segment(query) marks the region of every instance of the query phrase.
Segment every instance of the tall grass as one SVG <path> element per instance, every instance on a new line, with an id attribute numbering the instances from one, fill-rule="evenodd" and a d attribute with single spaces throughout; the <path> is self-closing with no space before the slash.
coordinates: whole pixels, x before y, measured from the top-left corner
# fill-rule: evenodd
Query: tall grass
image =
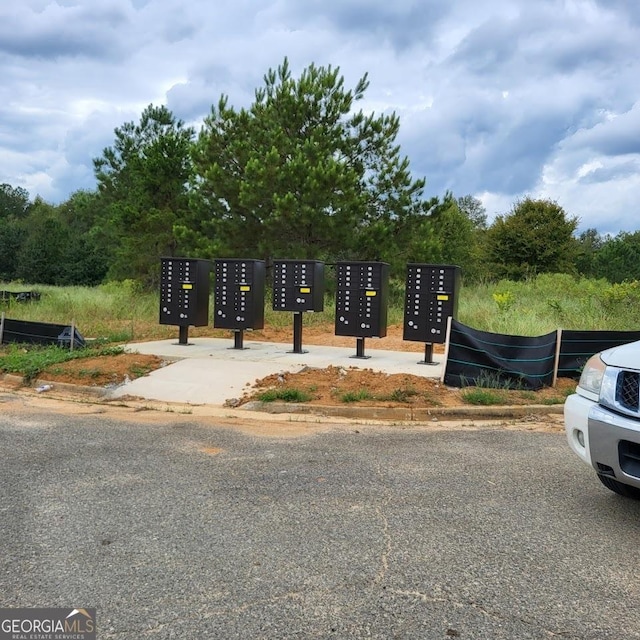
<path id="1" fill-rule="evenodd" d="M 530 336 L 541 335 L 560 328 L 578 330 L 640 330 L 640 294 L 632 288 L 617 297 L 614 293 L 619 285 L 610 285 L 607 281 L 572 277 L 566 274 L 543 274 L 534 279 L 518 282 L 505 280 L 462 288 L 459 300 L 459 320 L 468 326 L 487 331 L 504 334 Z"/>
<path id="2" fill-rule="evenodd" d="M 560 328 L 584 330 L 640 330 L 640 283 L 610 285 L 607 281 L 571 277 L 564 274 L 544 275 L 524 282 L 504 281 L 464 286 L 460 289 L 458 319 L 466 325 L 482 330 L 504 334 L 530 336 L 541 335 Z M 93 287 L 58 287 L 11 283 L 0 283 L 0 289 L 15 291 L 36 290 L 42 295 L 40 301 L 27 303 L 11 302 L 0 304 L 7 318 L 67 324 L 73 320 L 84 337 L 103 338 L 108 341 L 121 341 L 170 338 L 176 336 L 176 327 L 159 324 L 159 292 L 144 292 L 132 280 Z M 403 323 L 403 283 L 394 282 L 390 285 L 388 320 L 390 326 Z M 335 307 L 334 299 L 327 295 L 323 312 L 305 314 L 305 326 L 326 325 L 330 332 L 334 321 Z M 265 327 L 290 328 L 291 313 L 273 311 L 268 297 L 265 307 Z M 214 330 L 210 320 L 209 327 L 190 328 L 192 336 L 216 335 L 228 333 Z M 213 299 L 209 307 L 212 318 Z"/>

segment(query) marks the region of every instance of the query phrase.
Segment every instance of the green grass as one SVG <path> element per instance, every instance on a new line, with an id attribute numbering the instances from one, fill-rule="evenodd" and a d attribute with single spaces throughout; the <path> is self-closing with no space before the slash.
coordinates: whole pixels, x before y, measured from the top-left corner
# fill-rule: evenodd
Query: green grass
<path id="1" fill-rule="evenodd" d="M 504 334 L 528 336 L 543 335 L 559 328 L 583 330 L 640 330 L 640 286 L 611 285 L 605 280 L 577 278 L 564 274 L 545 274 L 525 281 L 517 282 L 505 280 L 485 283 L 464 285 L 460 289 L 458 319 L 465 324 L 480 330 Z M 168 338 L 175 335 L 176 327 L 159 324 L 159 291 L 143 291 L 135 282 L 113 282 L 94 287 L 58 287 L 25 283 L 0 283 L 0 289 L 18 291 L 39 291 L 41 300 L 22 304 L 13 300 L 2 304 L 0 310 L 13 319 L 70 324 L 73 320 L 83 336 L 110 342 Z M 388 325 L 403 323 L 403 283 L 395 280 L 390 283 Z M 336 301 L 327 294 L 323 312 L 304 314 L 304 326 L 333 326 Z M 288 328 L 292 325 L 291 313 L 273 311 L 268 294 L 265 303 L 265 326 Z M 209 318 L 213 317 L 213 299 L 209 304 Z M 211 327 L 202 327 L 198 331 L 210 331 Z"/>
<path id="2" fill-rule="evenodd" d="M 498 391 L 489 390 L 484 388 L 469 388 L 466 390 L 461 392 L 461 397 L 464 402 L 468 404 L 487 406 L 505 404 L 506 399 L 505 394 Z"/>
<path id="3" fill-rule="evenodd" d="M 541 403 L 539 404 L 546 405 L 559 405 L 564 403 L 566 398 L 559 396 L 558 397 L 542 399 Z"/>
<path id="4" fill-rule="evenodd" d="M 460 288 L 458 319 L 468 326 L 485 331 L 510 335 L 539 336 L 562 328 L 581 330 L 640 330 L 640 284 L 631 282 L 613 286 L 604 280 L 577 278 L 564 274 L 545 274 L 528 280 L 518 282 L 506 280 L 465 285 Z M 82 335 L 100 345 L 117 344 L 135 341 L 175 338 L 178 327 L 159 324 L 159 291 L 144 291 L 135 282 L 128 280 L 123 282 L 112 282 L 94 287 L 59 287 L 18 282 L 0 284 L 0 289 L 12 291 L 38 291 L 41 295 L 41 300 L 23 303 L 12 300 L 0 303 L 0 312 L 12 319 L 70 325 L 72 321 Z M 71 357 L 56 349 L 37 354 L 30 347 L 22 360 L 14 353 L 10 355 L 5 351 L 0 360 L 0 371 L 20 373 L 30 379 L 58 358 L 83 357 L 83 351 L 76 350 Z M 403 322 L 403 281 L 392 280 L 389 289 L 388 326 L 399 325 Z M 327 331 L 334 331 L 335 299 L 327 294 L 323 312 L 304 314 L 304 327 L 322 326 Z M 273 311 L 268 289 L 265 304 L 265 327 L 291 328 L 293 314 Z M 226 331 L 213 329 L 213 295 L 209 302 L 209 324 L 204 327 L 190 328 L 190 336 L 214 336 L 229 335 Z M 488 379 L 478 383 L 480 387 L 517 389 L 518 385 Z M 406 390 L 396 390 L 393 400 L 404 402 L 408 398 Z M 356 402 L 362 399 L 356 394 L 353 398 L 348 396 L 345 402 Z"/>
<path id="5" fill-rule="evenodd" d="M 494 372 L 486 370 L 482 370 L 475 380 L 473 386 L 486 389 L 496 389 L 509 391 L 526 389 L 526 385 L 522 382 L 509 377 L 504 377 L 501 372 L 497 371 Z"/>
<path id="6" fill-rule="evenodd" d="M 0 351 L 0 372 L 19 374 L 23 376 L 26 382 L 30 382 L 38 377 L 41 372 L 57 364 L 76 359 L 106 355 L 115 355 L 123 352 L 123 348 L 111 346 L 103 346 L 96 348 L 90 347 L 71 351 L 57 346 L 21 345 L 10 344 L 2 347 Z"/>
<path id="7" fill-rule="evenodd" d="M 366 389 L 362 389 L 354 392 L 346 392 L 339 395 L 339 399 L 343 402 L 348 403 L 354 403 L 367 400 L 373 400 L 376 398 Z"/>
<path id="8" fill-rule="evenodd" d="M 302 403 L 307 402 L 313 399 L 312 395 L 306 392 L 296 388 L 283 388 L 279 389 L 270 389 L 257 395 L 259 401 L 266 402 L 272 402 L 279 401 L 295 403 Z"/>

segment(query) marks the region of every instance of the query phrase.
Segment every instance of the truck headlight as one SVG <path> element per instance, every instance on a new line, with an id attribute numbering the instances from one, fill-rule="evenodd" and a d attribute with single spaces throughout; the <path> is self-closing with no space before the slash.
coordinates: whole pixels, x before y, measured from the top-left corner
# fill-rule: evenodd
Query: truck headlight
<path id="1" fill-rule="evenodd" d="M 600 393 L 602 383 L 606 369 L 606 365 L 597 353 L 588 360 L 583 369 L 578 385 L 578 387 L 598 397 Z"/>

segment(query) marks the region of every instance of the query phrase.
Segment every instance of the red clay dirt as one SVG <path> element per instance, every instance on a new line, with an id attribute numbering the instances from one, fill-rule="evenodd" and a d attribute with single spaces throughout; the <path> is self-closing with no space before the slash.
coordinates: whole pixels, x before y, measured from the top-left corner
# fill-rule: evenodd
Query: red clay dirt
<path id="1" fill-rule="evenodd" d="M 294 400 L 304 394 L 309 397 L 303 400 L 306 404 L 342 406 L 353 403 L 357 406 L 412 407 L 416 408 L 451 407 L 471 404 L 463 397 L 472 390 L 448 388 L 435 379 L 407 374 L 387 374 L 368 369 L 329 367 L 325 369 L 308 369 L 298 373 L 276 374 L 256 381 L 253 387 L 247 389 L 241 402 L 259 399 L 262 393 L 270 389 L 280 396 L 287 395 Z M 41 374 L 40 378 L 52 381 L 97 387 L 122 384 L 126 379 L 133 379 L 166 365 L 166 361 L 156 356 L 131 353 L 75 360 L 53 366 Z M 505 405 L 560 404 L 575 387 L 575 381 L 561 379 L 555 388 L 546 388 L 536 392 L 517 390 L 485 390 L 492 400 Z M 367 350 L 373 349 L 424 352 L 424 344 L 402 341 L 402 325 L 388 327 L 388 335 L 384 338 L 367 341 Z M 330 326 L 310 327 L 304 328 L 304 341 L 306 345 L 317 345 L 355 347 L 355 338 L 335 336 Z M 287 343 L 291 341 L 291 330 L 267 328 L 251 333 L 251 340 Z M 443 345 L 434 345 L 434 353 L 443 353 Z"/>

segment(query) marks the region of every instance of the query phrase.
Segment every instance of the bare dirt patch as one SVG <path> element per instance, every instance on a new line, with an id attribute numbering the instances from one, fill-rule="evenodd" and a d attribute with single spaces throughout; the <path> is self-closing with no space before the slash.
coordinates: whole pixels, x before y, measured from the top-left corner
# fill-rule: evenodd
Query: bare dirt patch
<path id="1" fill-rule="evenodd" d="M 167 364 L 166 360 L 157 356 L 130 353 L 119 354 L 77 359 L 54 365 L 43 371 L 39 377 L 53 382 L 69 383 L 85 386 L 105 387 L 111 385 L 118 385 L 130 380 L 143 376 Z"/>
<path id="2" fill-rule="evenodd" d="M 244 403 L 259 399 L 268 390 L 276 392 L 273 399 L 281 401 L 285 395 L 293 402 L 302 400 L 305 404 L 332 406 L 409 407 L 417 408 L 456 407 L 472 404 L 464 396 L 471 390 L 446 387 L 435 379 L 408 374 L 387 374 L 369 369 L 330 367 L 324 369 L 307 369 L 301 372 L 276 374 L 256 381 L 240 401 Z M 115 386 L 149 373 L 168 364 L 166 360 L 157 356 L 132 353 L 123 353 L 75 360 L 51 366 L 38 377 L 42 380 L 74 384 L 89 387 L 102 387 Z M 519 390 L 486 390 L 487 394 L 499 399 L 498 404 L 519 406 L 535 404 L 561 404 L 568 393 L 575 389 L 575 381 L 559 379 L 556 388 L 546 388 L 535 392 Z M 367 349 L 424 352 L 424 344 L 404 341 L 402 337 L 402 325 L 389 326 L 386 338 L 367 340 Z M 304 326 L 303 340 L 306 345 L 351 346 L 355 349 L 355 338 L 335 336 L 332 326 Z M 291 341 L 291 330 L 287 328 L 267 328 L 251 333 L 251 339 L 286 343 Z M 433 346 L 434 353 L 443 353 L 443 344 Z"/>
<path id="3" fill-rule="evenodd" d="M 438 380 L 409 374 L 388 374 L 372 370 L 331 366 L 324 369 L 309 368 L 297 373 L 286 372 L 269 376 L 257 381 L 241 400 L 242 403 L 257 400 L 276 400 L 328 406 L 355 404 L 359 406 L 432 408 L 437 407 L 457 407 L 467 404 L 475 404 L 464 397 L 471 390 L 447 387 Z M 536 404 L 561 404 L 568 393 L 575 388 L 575 380 L 560 379 L 555 388 L 544 388 L 538 391 L 491 389 L 484 390 L 489 401 L 495 400 L 494 404 L 521 406 Z"/>
<path id="4" fill-rule="evenodd" d="M 366 349 L 378 349 L 394 351 L 424 353 L 425 345 L 421 343 L 403 340 L 403 328 L 401 324 L 387 326 L 387 335 L 382 338 L 370 338 L 366 340 Z M 322 346 L 349 347 L 356 349 L 356 337 L 335 336 L 333 325 L 311 325 L 303 327 L 302 338 L 303 344 Z M 287 343 L 292 342 L 292 328 L 266 327 L 260 330 L 251 332 L 251 340 Z M 444 345 L 437 344 L 433 346 L 433 353 L 444 353 Z"/>

